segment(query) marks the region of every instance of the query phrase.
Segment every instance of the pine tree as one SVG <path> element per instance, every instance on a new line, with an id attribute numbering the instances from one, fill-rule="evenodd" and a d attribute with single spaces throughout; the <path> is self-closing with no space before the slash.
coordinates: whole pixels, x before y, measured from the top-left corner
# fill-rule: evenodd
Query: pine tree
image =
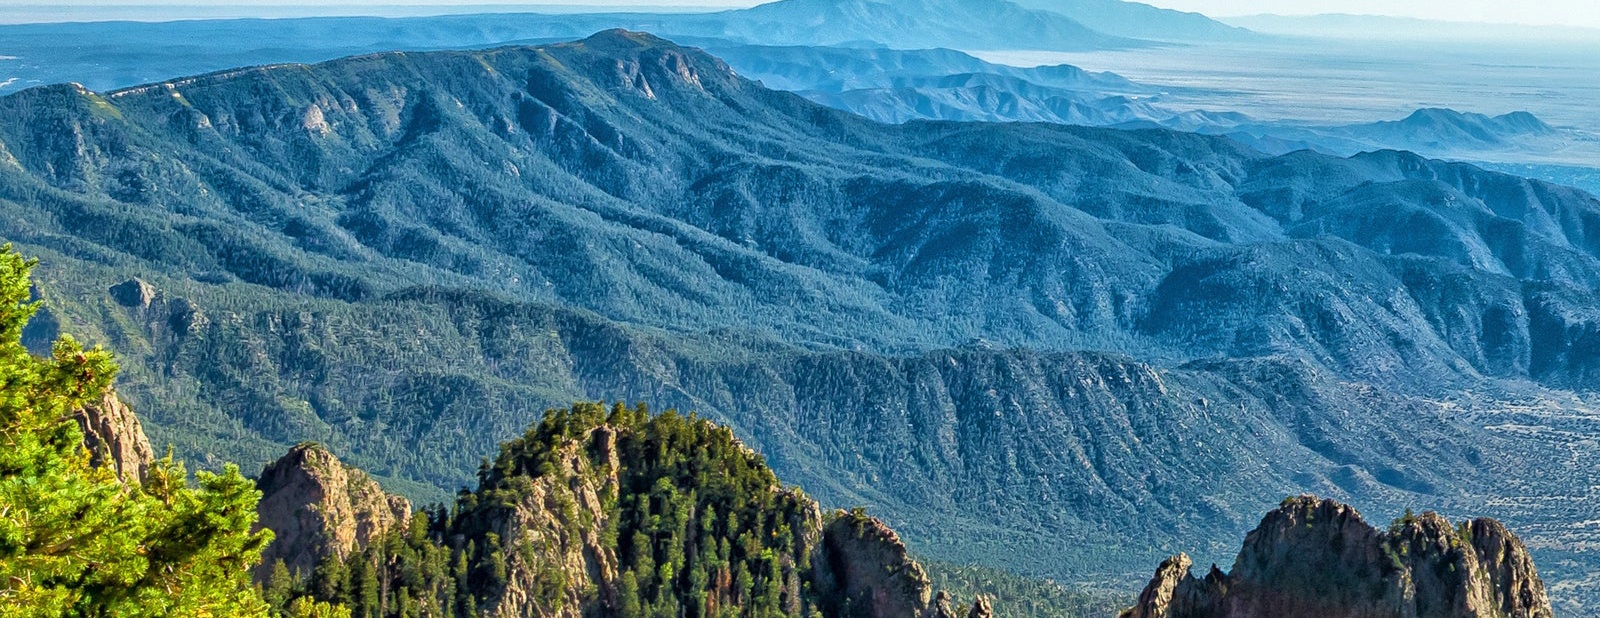
<path id="1" fill-rule="evenodd" d="M 231 465 L 221 474 L 197 473 L 198 486 L 190 486 L 185 468 L 169 456 L 153 465 L 146 482 L 124 484 L 108 466 L 92 467 L 72 412 L 106 394 L 118 369 L 109 353 L 98 348 L 86 350 L 68 336 L 56 341 L 51 358 L 35 358 L 21 345 L 21 332 L 37 307 L 29 299 L 29 274 L 34 264 L 5 245 L 0 251 L 0 514 L 0 611 L 0 616 L 44 617 L 90 615 L 139 616 L 217 615 L 265 616 L 268 608 L 247 576 L 271 533 L 251 533 L 259 492 Z"/>

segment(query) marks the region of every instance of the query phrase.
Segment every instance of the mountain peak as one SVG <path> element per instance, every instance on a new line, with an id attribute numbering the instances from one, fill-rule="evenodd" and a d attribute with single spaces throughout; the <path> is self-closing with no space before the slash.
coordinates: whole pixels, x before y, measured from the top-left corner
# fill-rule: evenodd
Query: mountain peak
<path id="1" fill-rule="evenodd" d="M 629 31 L 620 27 L 600 31 L 588 37 L 571 44 L 580 45 L 597 51 L 614 52 L 632 49 L 642 49 L 666 46 L 671 47 L 677 47 L 677 45 L 667 40 L 646 32 Z"/>
<path id="2" fill-rule="evenodd" d="M 258 506 L 260 526 L 274 531 L 275 539 L 265 550 L 257 578 L 265 579 L 276 560 L 282 560 L 293 573 L 308 574 L 322 559 L 332 556 L 343 558 L 394 527 L 403 525 L 410 518 L 411 506 L 408 500 L 388 494 L 363 471 L 345 464 L 323 446 L 308 441 L 295 446 L 281 458 L 267 465 L 257 480 L 257 489 L 263 493 Z"/>

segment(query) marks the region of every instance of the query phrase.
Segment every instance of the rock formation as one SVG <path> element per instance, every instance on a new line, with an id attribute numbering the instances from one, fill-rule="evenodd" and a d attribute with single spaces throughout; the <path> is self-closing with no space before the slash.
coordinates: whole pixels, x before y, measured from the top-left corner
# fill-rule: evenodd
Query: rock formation
<path id="1" fill-rule="evenodd" d="M 555 410 L 521 437 L 502 444 L 501 454 L 481 469 L 478 489 L 461 493 L 450 511 L 430 511 L 426 529 L 408 529 L 399 542 L 410 549 L 393 552 L 389 543 L 367 549 L 366 543 L 404 518 L 371 480 L 314 445 L 301 445 L 261 474 L 261 523 L 279 535 L 267 552 L 267 565 L 281 558 L 290 570 L 311 578 L 305 587 L 321 601 L 345 603 L 359 616 L 390 601 L 420 604 L 420 615 L 440 615 L 468 603 L 477 616 L 557 618 L 651 615 L 726 615 L 731 607 L 754 615 L 841 618 L 989 618 L 994 613 L 985 599 L 957 613 L 948 594 L 935 595 L 928 576 L 891 528 L 857 510 L 825 518 L 816 502 L 797 489 L 784 486 L 759 457 L 729 431 L 701 419 L 668 413 L 651 418 L 645 409 L 579 404 L 568 410 Z M 311 570 L 325 556 L 356 564 L 388 564 L 379 578 L 380 599 L 340 594 L 352 589 L 351 570 Z M 449 595 L 433 594 L 440 586 L 456 586 Z"/>
<path id="2" fill-rule="evenodd" d="M 1308 496 L 1289 499 L 1265 517 L 1247 537 L 1230 574 L 1214 568 L 1203 580 L 1190 575 L 1191 559 L 1181 554 L 1162 563 L 1134 607 L 1123 612 L 1123 618 L 1550 618 L 1553 610 L 1525 546 L 1499 522 L 1481 518 L 1456 526 L 1434 512 L 1400 518 L 1386 532 L 1371 527 L 1352 507 Z"/>
<path id="3" fill-rule="evenodd" d="M 155 298 L 156 292 L 155 288 L 148 283 L 138 278 L 133 278 L 110 287 L 108 291 L 113 299 L 119 304 L 126 307 L 141 308 L 149 307 Z"/>
<path id="4" fill-rule="evenodd" d="M 266 466 L 257 481 L 257 488 L 263 493 L 258 508 L 258 526 L 272 530 L 276 537 L 263 553 L 262 566 L 257 569 L 257 579 L 264 579 L 276 561 L 282 559 L 292 573 L 309 574 L 323 557 L 332 556 L 342 559 L 396 525 L 402 525 L 410 519 L 411 505 L 406 499 L 388 494 L 364 472 L 346 465 L 321 445 L 302 442 L 278 460 Z"/>
<path id="5" fill-rule="evenodd" d="M 988 598 L 981 596 L 977 596 L 967 615 L 967 618 L 993 618 L 993 608 Z"/>
<path id="6" fill-rule="evenodd" d="M 563 586 L 557 599 L 540 599 L 541 582 L 553 571 L 559 573 L 562 581 L 592 583 L 596 589 L 595 601 L 605 606 L 613 605 L 618 560 L 614 550 L 605 546 L 600 536 L 608 523 L 601 497 L 618 495 L 617 431 L 603 425 L 590 431 L 585 437 L 565 443 L 556 455 L 554 467 L 532 479 L 523 498 L 469 514 L 460 526 L 465 536 L 502 539 L 505 546 L 533 548 L 533 552 L 507 552 L 506 583 L 488 600 L 492 615 L 581 618 L 588 605 L 581 585 Z"/>
<path id="7" fill-rule="evenodd" d="M 92 464 L 96 466 L 110 465 L 122 480 L 143 482 L 155 457 L 154 452 L 138 419 L 127 405 L 121 401 L 114 390 L 108 390 L 100 401 L 86 406 L 74 415 L 83 434 L 84 445 L 90 454 Z"/>
<path id="8" fill-rule="evenodd" d="M 831 611 L 829 615 L 880 618 L 955 618 L 948 596 L 942 593 L 935 604 L 931 582 L 922 567 L 913 559 L 897 534 L 881 521 L 858 512 L 839 511 L 823 531 L 822 559 L 815 563 L 820 594 Z"/>

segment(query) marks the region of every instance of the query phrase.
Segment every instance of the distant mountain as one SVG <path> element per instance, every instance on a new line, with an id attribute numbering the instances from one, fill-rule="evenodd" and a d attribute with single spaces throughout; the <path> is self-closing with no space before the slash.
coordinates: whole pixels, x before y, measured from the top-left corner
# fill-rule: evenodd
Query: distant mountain
<path id="1" fill-rule="evenodd" d="M 1228 17 L 1223 22 L 1267 34 L 1306 37 L 1377 40 L 1402 40 L 1515 41 L 1592 43 L 1600 31 L 1590 28 L 1558 26 L 1538 26 L 1433 20 L 1375 15 L 1337 14 L 1305 15 L 1263 14 L 1259 15 Z"/>
<path id="2" fill-rule="evenodd" d="M 808 99 L 884 122 L 898 123 L 921 119 L 952 120 L 1038 121 L 1102 126 L 1170 116 L 1168 112 L 1135 99 L 1157 91 L 1110 73 L 1094 73 L 1068 65 L 1021 68 L 992 64 L 953 50 L 898 50 L 837 47 L 787 47 L 734 45 L 713 40 L 695 41 L 733 66 L 741 76 L 758 80 L 770 87 L 795 91 Z"/>
<path id="3" fill-rule="evenodd" d="M 1446 109 L 1431 108 L 1418 110 L 1402 120 L 1339 126 L 1325 126 L 1256 122 L 1247 118 L 1191 127 L 1202 132 L 1226 135 L 1267 152 L 1282 153 L 1308 148 L 1343 155 L 1382 149 L 1404 149 L 1428 155 L 1455 159 L 1511 162 L 1544 163 L 1553 158 L 1559 161 L 1582 158 L 1589 153 L 1600 157 L 1600 135 L 1571 128 L 1553 127 L 1528 112 L 1515 112 L 1493 117 L 1481 114 Z M 1548 178 L 1572 184 L 1583 184 L 1583 177 L 1552 170 Z"/>
<path id="4" fill-rule="evenodd" d="M 1311 491 L 1395 512 L 1424 498 L 1442 510 L 1483 512 L 1516 524 L 1571 604 L 1598 597 L 1592 528 L 1600 454 L 1580 445 L 1600 432 L 1588 393 L 1599 381 L 1600 200 L 1580 191 L 1389 150 L 1342 158 L 1309 152 L 1272 157 L 1224 138 L 1157 129 L 1126 131 L 1043 123 L 875 122 L 748 82 L 717 58 L 646 35 L 611 31 L 578 42 L 480 51 L 370 54 L 321 64 L 245 68 L 103 93 L 61 84 L 0 97 L 0 236 L 43 258 L 36 281 L 44 309 L 34 344 L 63 329 L 122 351 L 122 394 L 143 412 L 150 435 L 196 463 L 272 461 L 297 442 L 315 438 L 376 477 L 430 500 L 477 481 L 480 459 L 546 409 L 579 400 L 615 399 L 694 411 L 725 424 L 780 474 L 829 506 L 867 505 L 932 557 L 1130 589 L 1155 561 L 1182 548 L 1221 555 L 1281 496 Z"/>
<path id="5" fill-rule="evenodd" d="M 1036 86 L 1085 92 L 1154 93 L 1154 88 L 1138 84 L 1113 73 L 1088 71 L 1069 65 L 1051 65 L 1023 68 L 986 62 L 966 53 L 949 49 L 906 50 L 829 46 L 780 46 L 737 44 L 726 40 L 688 38 L 680 42 L 705 49 L 727 62 L 744 77 L 762 82 L 767 87 L 779 90 L 837 92 L 861 89 L 901 87 L 928 80 L 937 80 L 956 75 L 989 75 L 1020 80 Z"/>
<path id="6" fill-rule="evenodd" d="M 1551 136 L 1557 133 L 1555 129 L 1528 112 L 1515 112 L 1495 117 L 1446 109 L 1420 109 L 1402 120 L 1344 127 L 1338 131 L 1356 139 L 1364 139 L 1377 143 L 1414 145 L 1414 149 L 1433 151 L 1448 150 L 1467 150 L 1505 145 L 1516 140 Z"/>
<path id="7" fill-rule="evenodd" d="M 1028 8 L 1059 13 L 1099 32 L 1121 37 L 1150 40 L 1193 42 L 1240 41 L 1256 38 L 1255 34 L 1246 29 L 1214 20 L 1202 14 L 1159 8 L 1146 4 L 1121 0 L 1017 0 L 1019 4 Z"/>
<path id="8" fill-rule="evenodd" d="M 867 43 L 907 49 L 942 47 L 962 49 L 1027 49 L 1061 51 L 1080 51 L 1141 45 L 1136 40 L 1101 33 L 1059 13 L 1027 9 L 1007 0 L 780 0 L 729 14 L 730 28 L 725 34 L 741 40 L 770 44 L 830 45 Z"/>
<path id="9" fill-rule="evenodd" d="M 900 123 L 921 119 L 1047 122 L 1082 125 L 1105 126 L 1138 119 L 1143 108 L 1124 98 L 1040 86 L 1022 79 L 983 73 L 970 73 L 933 77 L 898 79 L 896 84 L 880 88 L 862 88 L 835 93 L 825 92 L 802 92 L 808 99 L 885 122 Z"/>
<path id="10" fill-rule="evenodd" d="M 709 13 L 523 13 L 448 15 L 397 18 L 349 17 L 270 19 L 182 20 L 152 23 L 124 22 L 86 22 L 0 25 L 0 93 L 46 84 L 76 82 L 101 91 L 166 79 L 174 75 L 197 74 L 239 66 L 292 62 L 314 62 L 363 53 L 479 48 L 516 43 L 533 43 L 580 38 L 608 28 L 624 28 L 687 40 L 696 38 L 757 45 L 841 45 L 911 49 L 1024 49 L 1074 51 L 1141 46 L 1148 43 L 1095 31 L 1061 14 L 1027 9 L 1006 0 L 783 0 L 750 8 Z"/>

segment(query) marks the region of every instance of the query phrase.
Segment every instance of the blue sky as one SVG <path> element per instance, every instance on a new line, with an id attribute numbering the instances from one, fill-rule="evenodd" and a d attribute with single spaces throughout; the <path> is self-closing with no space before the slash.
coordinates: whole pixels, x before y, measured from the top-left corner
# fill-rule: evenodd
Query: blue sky
<path id="1" fill-rule="evenodd" d="M 1338 13 L 1388 15 L 1444 20 L 1600 27 L 1600 0 L 1210 0 L 1142 0 L 1149 4 L 1221 16 L 1233 16 L 1265 13 L 1294 14 Z M 306 0 L 0 0 L 0 6 L 78 5 L 123 6 L 178 5 L 215 7 L 258 6 L 318 6 L 320 11 L 327 11 L 327 5 L 363 6 L 400 5 L 500 5 L 519 4 L 505 0 L 336 0 L 330 3 Z M 542 0 L 534 4 L 609 6 L 625 5 L 700 6 L 746 6 L 756 4 L 763 0 Z"/>

